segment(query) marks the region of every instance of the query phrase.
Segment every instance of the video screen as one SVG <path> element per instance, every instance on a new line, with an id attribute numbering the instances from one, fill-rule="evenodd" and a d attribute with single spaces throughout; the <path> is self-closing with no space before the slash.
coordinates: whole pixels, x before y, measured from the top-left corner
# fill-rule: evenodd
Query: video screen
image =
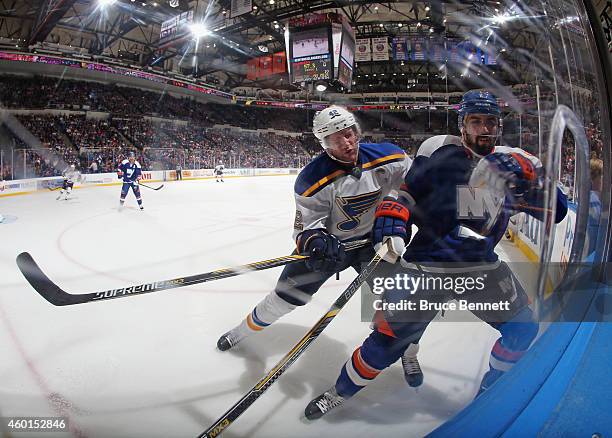
<path id="1" fill-rule="evenodd" d="M 293 59 L 298 59 L 312 56 L 330 54 L 329 39 L 327 28 L 319 28 L 317 29 L 306 30 L 297 32 L 293 35 L 292 52 Z"/>

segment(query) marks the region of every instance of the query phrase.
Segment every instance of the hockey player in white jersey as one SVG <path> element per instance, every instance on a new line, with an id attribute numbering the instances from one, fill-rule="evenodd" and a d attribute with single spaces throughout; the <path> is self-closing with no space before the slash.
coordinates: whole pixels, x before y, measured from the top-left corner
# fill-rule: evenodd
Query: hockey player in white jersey
<path id="1" fill-rule="evenodd" d="M 359 273 L 362 263 L 371 261 L 376 249 L 371 245 L 345 253 L 343 243 L 368 237 L 371 232 L 379 202 L 393 190 L 398 189 L 411 164 L 410 158 L 398 147 L 389 143 L 360 143 L 361 128 L 352 113 L 340 106 L 331 106 L 316 115 L 313 121 L 313 132 L 325 150 L 300 172 L 294 185 L 296 208 L 293 235 L 296 242 L 296 252 L 310 257 L 305 262 L 287 265 L 280 276 L 275 289 L 258 304 L 238 326 L 221 336 L 216 346 L 222 351 L 230 349 L 247 337 L 262 330 L 297 307 L 308 303 L 313 295 L 331 276 L 352 266 Z M 391 262 L 402 254 L 405 244 L 405 240 L 397 236 L 391 242 L 392 250 L 387 256 Z M 423 376 L 415 374 L 406 378 L 417 387 Z M 409 360 L 417 361 L 415 354 Z M 420 373 L 418 367 L 412 367 Z"/>
<path id="2" fill-rule="evenodd" d="M 64 200 L 68 200 L 71 194 L 75 181 L 80 181 L 81 175 L 75 168 L 74 163 L 65 169 L 63 173 L 63 183 L 62 188 L 59 194 L 55 200 L 59 200 L 63 197 Z"/>
<path id="3" fill-rule="evenodd" d="M 224 182 L 223 177 L 223 172 L 225 168 L 223 164 L 224 163 L 219 163 L 214 169 L 214 173 L 216 178 L 216 182 Z"/>

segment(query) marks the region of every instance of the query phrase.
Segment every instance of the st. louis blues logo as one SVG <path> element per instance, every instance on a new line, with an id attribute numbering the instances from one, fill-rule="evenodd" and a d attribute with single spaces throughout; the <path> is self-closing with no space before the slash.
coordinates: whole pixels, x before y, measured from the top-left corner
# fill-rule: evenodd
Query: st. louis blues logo
<path id="1" fill-rule="evenodd" d="M 346 232 L 352 230 L 358 226 L 360 222 L 360 217 L 371 209 L 378 199 L 381 193 L 381 189 L 377 190 L 377 191 L 349 197 L 340 197 L 336 198 L 336 202 L 347 219 L 348 220 L 340 222 L 337 225 L 338 230 Z"/>

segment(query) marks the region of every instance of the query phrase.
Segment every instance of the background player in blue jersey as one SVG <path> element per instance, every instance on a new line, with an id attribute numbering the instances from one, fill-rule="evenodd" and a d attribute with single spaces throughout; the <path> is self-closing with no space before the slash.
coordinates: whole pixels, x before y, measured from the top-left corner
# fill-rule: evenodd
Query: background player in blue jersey
<path id="1" fill-rule="evenodd" d="M 260 331 L 297 307 L 306 304 L 325 282 L 336 273 L 352 267 L 359 273 L 362 262 L 368 262 L 374 257 L 374 249 L 371 245 L 345 253 L 343 243 L 368 237 L 371 232 L 375 216 L 375 206 L 393 190 L 399 187 L 412 162 L 399 147 L 388 143 L 360 143 L 360 127 L 352 113 L 339 106 L 331 106 L 316 115 L 313 121 L 313 132 L 324 148 L 324 152 L 312 160 L 299 174 L 294 185 L 296 208 L 293 236 L 296 242 L 296 253 L 310 256 L 306 262 L 286 265 L 274 290 L 261 301 L 238 326 L 221 336 L 216 346 L 223 351 L 230 349 L 249 335 Z M 395 261 L 403 252 L 405 245 L 403 238 L 394 235 L 389 243 L 383 242 L 392 248 L 388 256 L 390 261 Z M 416 355 L 409 359 L 416 362 Z"/>
<path id="2" fill-rule="evenodd" d="M 538 333 L 538 326 L 528 305 L 528 297 L 509 267 L 499 259 L 494 250 L 507 228 L 509 217 L 518 212 L 524 212 L 541 219 L 544 211 L 544 192 L 542 188 L 542 166 L 537 158 L 520 149 L 494 145 L 501 132 L 501 112 L 494 95 L 485 91 L 470 91 L 465 94 L 459 109 L 459 126 L 462 137 L 438 136 L 423 142 L 405 179 L 404 190 L 399 198 L 384 200 L 374 227 L 375 243 L 385 228 L 418 226 L 418 231 L 408 246 L 399 264 L 383 264 L 374 277 L 395 278 L 397 274 L 430 279 L 426 287 L 404 288 L 395 283 L 383 292 L 383 303 L 392 304 L 412 302 L 415 310 L 382 309 L 375 316 L 375 329 L 344 365 L 334 386 L 310 402 L 305 411 L 306 418 L 317 419 L 355 394 L 404 354 L 405 348 L 419 340 L 429 323 L 438 312 L 437 308 L 421 310 L 420 301 L 439 304 L 459 298 L 471 303 L 507 302 L 507 308 L 471 312 L 500 332 L 501 336 L 493 346 L 490 357 L 490 368 L 483 378 L 479 393 L 485 390 L 517 361 L 522 357 Z M 496 196 L 497 202 L 492 202 L 490 211 L 465 213 L 465 188 L 481 187 L 483 183 L 493 188 L 491 196 Z M 567 214 L 567 198 L 561 190 L 557 189 L 556 223 L 560 222 Z M 469 292 L 455 287 L 447 288 L 448 281 L 453 285 L 475 285 Z"/>
<path id="3" fill-rule="evenodd" d="M 117 172 L 118 178 L 123 179 L 123 182 L 120 199 L 120 209 L 123 208 L 126 196 L 131 188 L 142 211 L 144 208 L 142 202 L 139 186 L 139 182 L 142 177 L 142 172 L 140 163 L 136 161 L 134 152 L 129 152 L 128 159 L 124 159 L 119 166 Z"/>

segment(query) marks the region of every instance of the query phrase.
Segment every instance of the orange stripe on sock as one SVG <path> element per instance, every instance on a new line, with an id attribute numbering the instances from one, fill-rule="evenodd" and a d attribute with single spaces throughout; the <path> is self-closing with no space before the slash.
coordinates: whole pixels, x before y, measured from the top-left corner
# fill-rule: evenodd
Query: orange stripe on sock
<path id="1" fill-rule="evenodd" d="M 362 358 L 360 352 L 360 347 L 354 351 L 353 356 L 353 363 L 356 370 L 361 376 L 367 379 L 373 379 L 381 372 L 373 368 L 368 365 Z"/>
<path id="2" fill-rule="evenodd" d="M 252 318 L 251 314 L 249 314 L 246 319 L 248 327 L 252 330 L 256 331 L 260 331 L 263 330 L 264 327 L 262 327 L 256 324 L 252 319 Z"/>

